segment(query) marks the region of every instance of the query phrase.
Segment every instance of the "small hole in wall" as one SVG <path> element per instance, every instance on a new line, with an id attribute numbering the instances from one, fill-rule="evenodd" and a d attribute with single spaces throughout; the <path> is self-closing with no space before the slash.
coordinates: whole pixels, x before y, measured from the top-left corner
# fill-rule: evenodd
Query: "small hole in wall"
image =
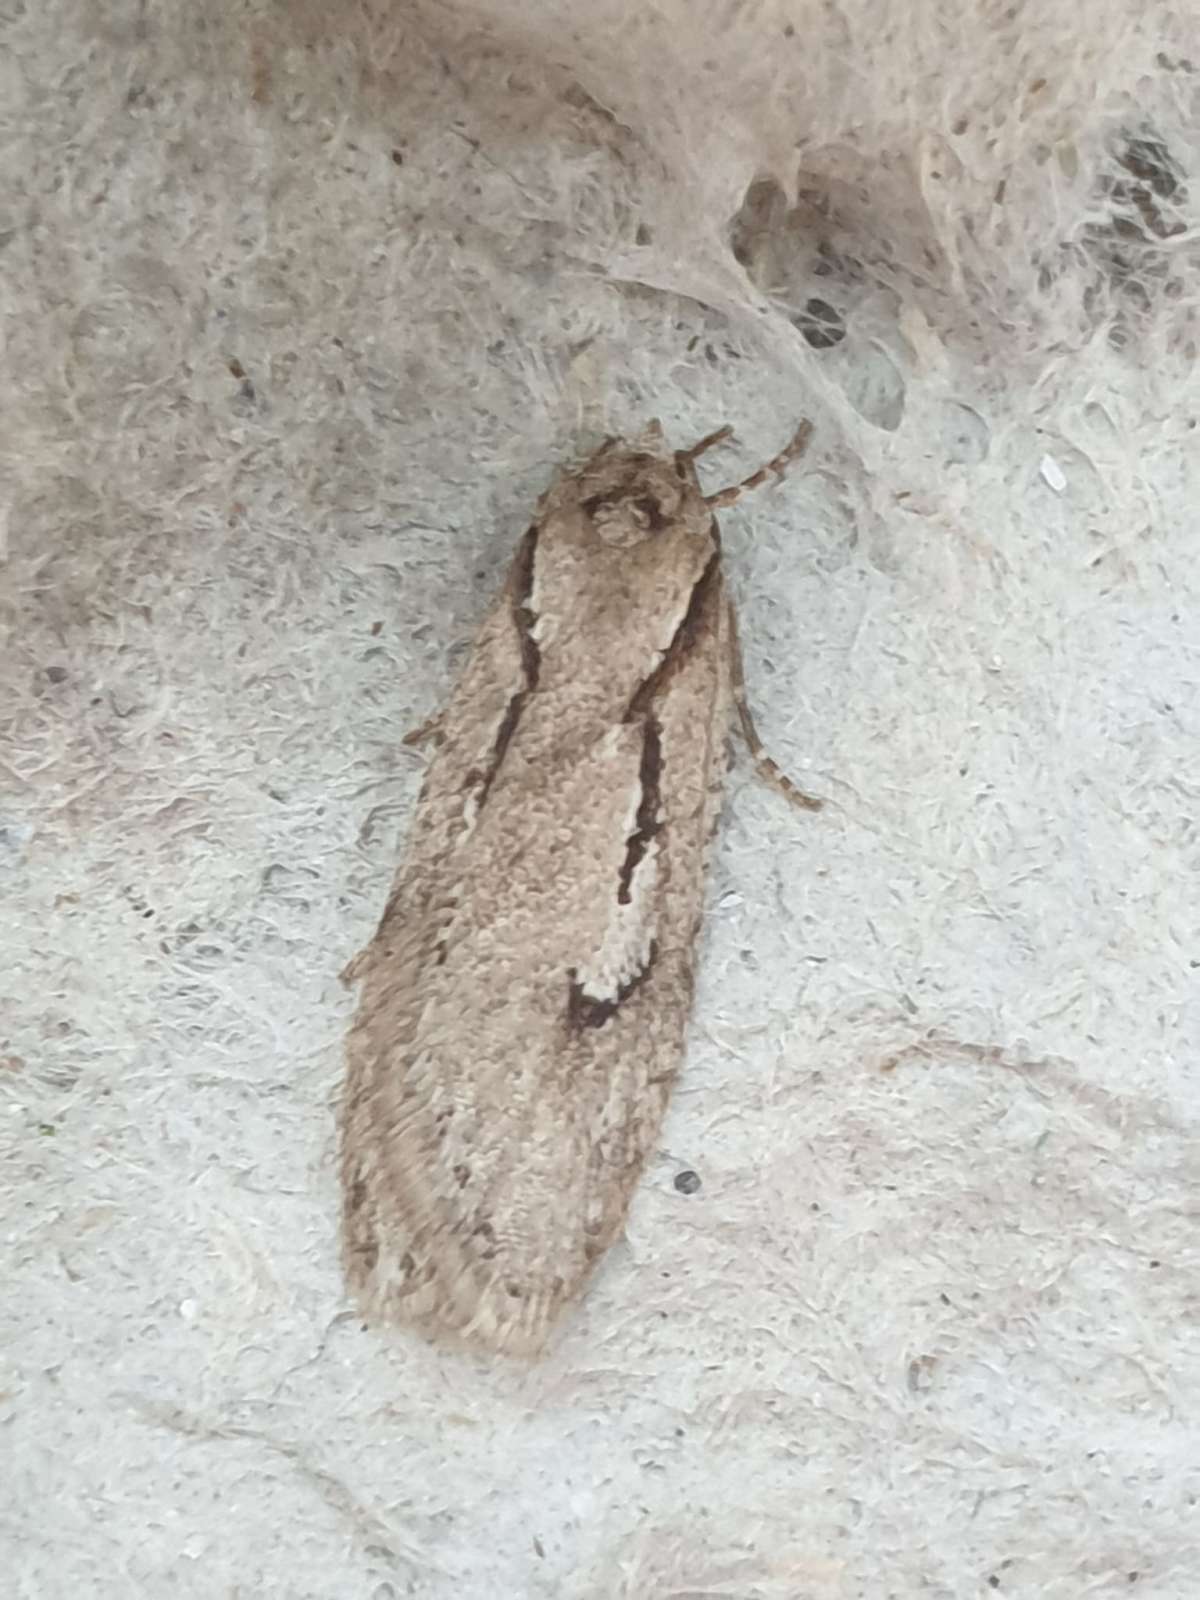
<path id="1" fill-rule="evenodd" d="M 788 210 L 786 197 L 780 185 L 774 179 L 756 180 L 749 186 L 738 211 L 732 219 L 729 235 L 730 247 L 735 258 L 749 273 L 752 278 L 756 277 L 755 269 L 772 236 L 785 229 Z"/>
<path id="2" fill-rule="evenodd" d="M 1183 171 L 1164 142 L 1151 127 L 1143 125 L 1135 130 L 1123 129 L 1110 148 L 1108 169 L 1099 176 L 1097 191 L 1108 219 L 1087 224 L 1080 238 L 1085 252 L 1094 264 L 1095 274 L 1084 286 L 1080 300 L 1086 317 L 1108 323 L 1107 336 L 1113 349 L 1139 348 L 1141 327 L 1153 317 L 1157 306 L 1176 298 L 1172 273 L 1173 255 L 1163 246 L 1187 230 L 1184 209 L 1189 201 Z"/>
<path id="3" fill-rule="evenodd" d="M 803 311 L 793 316 L 792 321 L 812 348 L 818 350 L 833 348 L 844 340 L 846 333 L 844 321 L 836 309 L 823 299 L 812 297 L 806 301 Z"/>
<path id="4" fill-rule="evenodd" d="M 1156 196 L 1165 199 L 1175 197 L 1181 190 L 1180 171 L 1164 142 L 1155 136 L 1133 136 L 1128 138 L 1123 150 L 1118 152 L 1119 163 L 1135 178 L 1147 184 Z"/>

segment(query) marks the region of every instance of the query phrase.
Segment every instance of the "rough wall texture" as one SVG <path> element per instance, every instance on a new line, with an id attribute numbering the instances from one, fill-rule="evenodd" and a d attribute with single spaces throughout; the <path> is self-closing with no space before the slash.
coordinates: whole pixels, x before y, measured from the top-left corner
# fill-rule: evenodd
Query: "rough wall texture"
<path id="1" fill-rule="evenodd" d="M 1190 3 L 955 0 L 357 5 L 47 1 L 0 11 L 0 514 L 0 929 L 5 1497 L 0 1568 L 21 1600 L 75 1596 L 833 1600 L 987 1595 L 1191 1599 L 1200 1591 L 1200 1290 L 1194 1217 L 1200 1035 L 1200 659 L 1196 345 L 1200 26 Z M 336 1269 L 333 1113 L 350 1002 L 335 977 L 380 912 L 420 773 L 399 735 L 432 709 L 552 466 L 655 413 L 683 439 L 730 420 L 740 441 L 707 468 L 716 483 L 756 464 L 810 414 L 819 438 L 807 472 L 723 518 L 752 691 L 772 752 L 830 806 L 807 820 L 735 767 L 715 878 L 689 1066 L 627 1231 L 553 1355 L 534 1369 L 489 1365 L 360 1328 Z"/>

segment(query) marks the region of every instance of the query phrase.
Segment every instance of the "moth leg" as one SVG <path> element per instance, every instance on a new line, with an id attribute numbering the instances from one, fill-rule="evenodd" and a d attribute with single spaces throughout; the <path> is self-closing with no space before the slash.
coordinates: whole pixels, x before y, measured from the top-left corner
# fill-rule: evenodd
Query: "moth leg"
<path id="1" fill-rule="evenodd" d="M 812 424 L 806 420 L 800 425 L 787 445 L 774 457 L 755 472 L 739 483 L 705 497 L 706 504 L 715 509 L 733 504 L 745 493 L 757 488 L 770 476 L 782 476 L 787 467 L 805 451 L 812 435 Z M 714 435 L 710 441 L 701 441 L 701 446 L 705 446 L 719 436 Z"/>
<path id="2" fill-rule="evenodd" d="M 814 811 L 823 809 L 824 801 L 801 790 L 784 772 L 767 752 L 757 731 L 749 705 L 745 683 L 744 668 L 734 606 L 731 599 L 726 596 L 727 640 L 727 662 L 732 696 L 737 712 L 742 733 L 759 776 L 783 794 L 790 802 L 803 809 Z"/>
<path id="3" fill-rule="evenodd" d="M 402 737 L 401 743 L 408 747 L 419 747 L 438 735 L 443 721 L 443 712 L 438 712 L 411 730 Z"/>
<path id="4" fill-rule="evenodd" d="M 678 456 L 694 462 L 698 457 L 733 435 L 734 429 L 729 425 L 725 425 L 702 438 L 697 443 L 686 449 L 676 452 Z"/>
<path id="5" fill-rule="evenodd" d="M 338 974 L 339 981 L 345 988 L 352 988 L 359 982 L 364 973 L 370 951 L 370 945 L 355 954 L 344 966 Z"/>

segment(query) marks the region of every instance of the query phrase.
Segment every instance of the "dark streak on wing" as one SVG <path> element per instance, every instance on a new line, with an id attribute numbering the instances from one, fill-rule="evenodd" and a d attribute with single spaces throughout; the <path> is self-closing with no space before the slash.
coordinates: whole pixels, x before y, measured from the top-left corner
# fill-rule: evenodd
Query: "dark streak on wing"
<path id="1" fill-rule="evenodd" d="M 510 575 L 511 614 L 520 645 L 523 675 L 523 687 L 512 695 L 497 731 L 488 767 L 484 774 L 473 768 L 467 778 L 467 786 L 478 786 L 477 805 L 482 809 L 519 723 L 526 699 L 537 687 L 540 669 L 540 649 L 532 634 L 537 618 L 529 603 L 532 595 L 538 528 L 535 524 L 525 533 L 513 562 Z"/>
<path id="2" fill-rule="evenodd" d="M 657 667 L 639 686 L 631 698 L 623 720 L 627 723 L 634 721 L 645 713 L 654 702 L 663 687 L 691 652 L 697 636 L 700 620 L 720 576 L 720 551 L 715 549 L 693 589 L 687 609 Z"/>
<path id="3" fill-rule="evenodd" d="M 639 774 L 640 799 L 636 815 L 634 831 L 628 836 L 625 856 L 618 878 L 618 904 L 630 904 L 633 874 L 661 826 L 660 815 L 661 804 L 660 781 L 662 764 L 661 745 L 661 726 L 652 714 L 643 720 L 643 743 Z"/>
<path id="4" fill-rule="evenodd" d="M 625 1000 L 648 979 L 653 970 L 657 956 L 657 944 L 652 942 L 643 968 L 618 988 L 616 996 L 609 999 L 600 999 L 587 995 L 578 981 L 576 969 L 571 969 L 568 973 L 567 1025 L 572 1032 L 579 1032 L 584 1029 L 601 1027 L 614 1015 Z"/>
<path id="5" fill-rule="evenodd" d="M 640 797 L 633 832 L 628 836 L 625 856 L 618 878 L 618 904 L 630 903 L 632 879 L 651 842 L 661 827 L 661 726 L 650 710 L 664 686 L 687 658 L 694 645 L 702 616 L 707 608 L 714 586 L 719 582 L 720 558 L 717 530 L 714 519 L 712 532 L 716 548 L 692 590 L 686 611 L 654 671 L 641 683 L 629 702 L 623 721 L 627 724 L 643 720 L 643 743 L 639 775 Z"/>
<path id="6" fill-rule="evenodd" d="M 692 652 L 704 617 L 720 581 L 720 552 L 718 531 L 714 520 L 712 526 L 714 551 L 693 588 L 687 609 L 657 667 L 639 686 L 631 698 L 623 719 L 626 724 L 643 721 L 643 743 L 639 776 L 641 790 L 634 831 L 628 837 L 625 857 L 618 879 L 618 904 L 629 904 L 633 874 L 660 827 L 661 725 L 651 712 L 659 693 Z M 577 968 L 568 972 L 567 1024 L 571 1031 L 601 1027 L 613 1016 L 624 1001 L 651 975 L 657 955 L 657 944 L 652 941 L 644 968 L 620 986 L 614 998 L 598 999 L 586 994 L 578 981 Z"/>
<path id="7" fill-rule="evenodd" d="M 366 1206 L 369 1196 L 368 1184 L 361 1168 L 357 1168 L 344 1200 L 348 1242 L 352 1254 L 360 1260 L 365 1271 L 372 1271 L 378 1259 L 379 1248 L 372 1221 L 366 1214 Z"/>
<path id="8" fill-rule="evenodd" d="M 512 611 L 521 646 L 526 692 L 533 692 L 537 687 L 540 668 L 540 649 L 531 632 L 538 618 L 530 606 L 533 588 L 536 552 L 539 530 L 536 524 L 527 530 L 514 559 L 511 578 L 512 584 Z"/>

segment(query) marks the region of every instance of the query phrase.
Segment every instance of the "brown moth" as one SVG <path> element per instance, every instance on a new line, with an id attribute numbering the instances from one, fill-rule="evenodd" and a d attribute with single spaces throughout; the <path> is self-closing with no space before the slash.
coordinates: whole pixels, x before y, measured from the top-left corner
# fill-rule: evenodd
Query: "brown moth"
<path id="1" fill-rule="evenodd" d="M 437 739 L 403 862 L 374 939 L 344 974 L 363 988 L 350 1038 L 342 1122 L 343 1237 L 347 1279 L 368 1316 L 464 1337 L 507 1354 L 535 1352 L 619 1231 L 681 1065 L 708 855 L 721 803 L 731 711 L 736 706 L 755 757 L 775 782 L 809 805 L 762 753 L 746 706 L 732 607 L 725 590 L 714 510 L 785 467 L 808 443 L 807 423 L 779 456 L 739 486 L 705 497 L 694 460 L 732 430 L 722 429 L 688 450 L 671 451 L 655 422 L 631 442 L 608 441 L 577 470 L 562 473 L 543 496 L 446 709 L 427 730 Z"/>

